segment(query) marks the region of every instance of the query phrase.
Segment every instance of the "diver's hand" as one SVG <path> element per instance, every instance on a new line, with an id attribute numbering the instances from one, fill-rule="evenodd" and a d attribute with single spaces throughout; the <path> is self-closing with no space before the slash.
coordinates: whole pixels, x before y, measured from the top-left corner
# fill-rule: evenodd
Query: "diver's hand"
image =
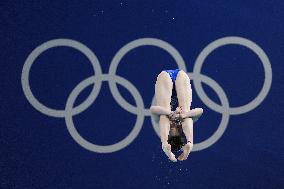
<path id="1" fill-rule="evenodd" d="M 171 112 L 168 116 L 169 119 L 172 120 L 176 120 L 181 119 L 183 114 L 180 113 L 182 112 L 176 111 L 171 111 Z"/>
<path id="2" fill-rule="evenodd" d="M 171 112 L 168 116 L 169 119 L 171 120 L 175 120 L 179 118 L 179 113 L 178 115 L 175 111 L 171 111 Z"/>
<path id="3" fill-rule="evenodd" d="M 176 113 L 180 114 L 184 111 L 182 111 L 182 107 L 177 107 L 175 111 Z"/>
<path id="4" fill-rule="evenodd" d="M 183 152 L 178 158 L 178 160 L 182 161 L 187 159 L 189 154 L 191 151 L 193 147 L 193 144 L 190 142 L 189 142 L 183 146 Z"/>
<path id="5" fill-rule="evenodd" d="M 165 153 L 171 161 L 176 162 L 177 162 L 177 158 L 176 160 L 175 156 L 171 151 L 171 145 L 166 142 L 165 142 L 163 143 L 162 144 L 162 148 Z"/>

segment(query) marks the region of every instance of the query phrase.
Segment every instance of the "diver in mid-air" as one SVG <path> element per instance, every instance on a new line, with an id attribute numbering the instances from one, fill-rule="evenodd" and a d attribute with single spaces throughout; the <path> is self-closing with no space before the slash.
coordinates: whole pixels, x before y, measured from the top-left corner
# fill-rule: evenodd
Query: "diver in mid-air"
<path id="1" fill-rule="evenodd" d="M 203 108 L 196 108 L 191 110 L 192 95 L 192 91 L 189 76 L 182 70 L 177 69 L 175 70 L 167 70 L 163 71 L 158 75 L 157 80 L 155 86 L 155 95 L 157 106 L 152 106 L 150 109 L 152 113 L 159 116 L 159 120 L 160 136 L 163 150 L 170 160 L 176 162 L 177 160 L 173 152 L 177 152 L 182 149 L 182 154 L 178 158 L 179 161 L 186 160 L 193 147 L 193 122 L 199 118 L 203 112 Z"/>

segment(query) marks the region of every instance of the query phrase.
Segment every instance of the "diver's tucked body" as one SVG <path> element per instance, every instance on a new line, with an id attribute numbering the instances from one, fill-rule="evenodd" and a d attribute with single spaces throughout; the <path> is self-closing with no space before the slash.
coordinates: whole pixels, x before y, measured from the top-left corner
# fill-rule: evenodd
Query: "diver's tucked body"
<path id="1" fill-rule="evenodd" d="M 186 160 L 193 146 L 193 120 L 196 120 L 203 112 L 202 108 L 197 108 L 192 110 L 190 109 L 192 100 L 192 91 L 190 81 L 186 73 L 182 70 L 177 69 L 175 70 L 167 70 L 163 71 L 158 75 L 157 80 L 155 86 L 155 95 L 157 103 L 157 106 L 151 106 L 151 112 L 160 116 L 159 121 L 160 135 L 162 144 L 162 148 L 165 153 L 171 161 L 177 161 L 172 151 L 178 151 L 182 148 L 183 152 L 178 158 L 180 160 Z"/>

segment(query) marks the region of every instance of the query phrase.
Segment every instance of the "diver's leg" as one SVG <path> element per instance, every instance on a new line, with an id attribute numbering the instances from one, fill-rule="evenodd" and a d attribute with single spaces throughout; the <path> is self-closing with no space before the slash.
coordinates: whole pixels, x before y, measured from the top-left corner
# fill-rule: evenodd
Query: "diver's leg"
<path id="1" fill-rule="evenodd" d="M 172 90 L 173 84 L 171 79 L 167 72 L 163 71 L 158 75 L 157 80 L 155 86 L 155 94 L 157 105 L 162 107 L 169 111 L 171 110 L 170 104 L 171 100 Z M 163 150 L 169 158 L 170 160 L 175 161 L 176 161 L 176 159 L 174 155 L 171 151 L 171 147 L 168 143 L 168 137 L 170 129 L 170 122 L 166 115 L 160 115 L 159 126 L 160 130 L 160 134 L 162 145 Z"/>
<path id="2" fill-rule="evenodd" d="M 178 74 L 175 83 L 176 89 L 179 106 L 180 107 L 182 108 L 182 111 L 188 112 L 190 109 L 191 104 L 192 100 L 192 91 L 189 77 L 188 76 L 182 69 Z"/>
<path id="3" fill-rule="evenodd" d="M 167 72 L 163 71 L 158 75 L 157 80 L 155 86 L 155 96 L 157 104 L 157 105 L 162 107 L 170 111 L 171 109 L 170 105 L 171 99 L 172 90 L 173 84 L 170 77 Z M 168 138 L 169 131 L 170 127 L 170 122 L 166 115 L 161 115 L 159 124 L 160 128 L 161 142 L 167 142 Z"/>
<path id="4" fill-rule="evenodd" d="M 181 107 L 182 111 L 189 112 L 192 100 L 192 91 L 189 77 L 188 76 L 182 69 L 178 74 L 175 82 L 177 94 L 178 101 L 179 103 L 179 107 Z M 185 118 L 183 121 L 182 125 L 183 131 L 185 135 L 188 142 L 187 143 L 183 148 L 183 153 L 179 156 L 179 160 L 186 160 L 193 146 L 193 120 L 190 118 Z"/>

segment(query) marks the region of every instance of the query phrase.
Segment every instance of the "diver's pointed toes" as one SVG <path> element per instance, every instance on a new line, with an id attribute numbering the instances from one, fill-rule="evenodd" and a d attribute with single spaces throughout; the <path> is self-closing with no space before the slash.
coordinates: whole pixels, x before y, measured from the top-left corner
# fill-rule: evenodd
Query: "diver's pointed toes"
<path id="1" fill-rule="evenodd" d="M 177 159 L 174 157 L 170 157 L 172 158 L 168 158 L 173 162 L 177 162 Z"/>
<path id="2" fill-rule="evenodd" d="M 186 160 L 188 157 L 192 149 L 193 145 L 191 142 L 188 142 L 183 148 L 183 160 Z"/>
<path id="3" fill-rule="evenodd" d="M 183 161 L 184 159 L 184 153 L 182 153 L 178 158 L 179 161 Z"/>

